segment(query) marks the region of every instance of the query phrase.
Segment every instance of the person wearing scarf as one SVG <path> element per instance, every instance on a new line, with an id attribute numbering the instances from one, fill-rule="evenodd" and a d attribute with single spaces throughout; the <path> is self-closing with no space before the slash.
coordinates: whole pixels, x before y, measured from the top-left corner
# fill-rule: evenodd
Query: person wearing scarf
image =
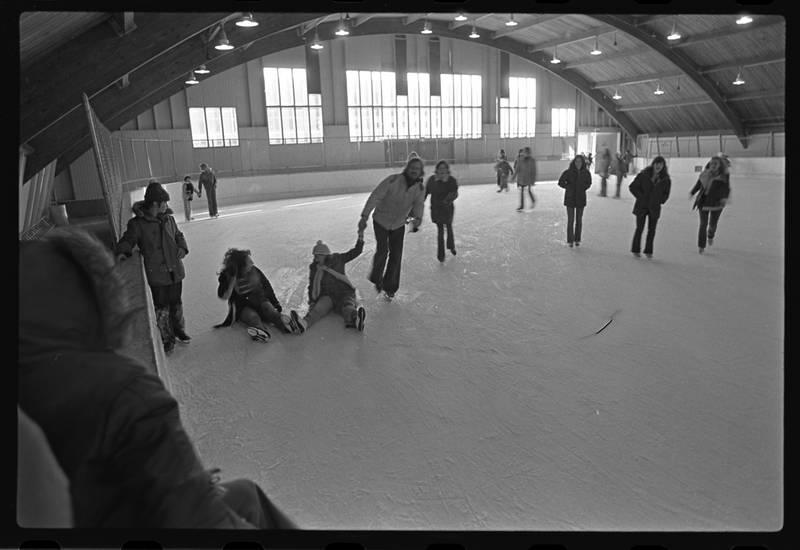
<path id="1" fill-rule="evenodd" d="M 648 229 L 645 243 L 644 252 L 647 257 L 651 259 L 653 252 L 653 245 L 657 222 L 660 216 L 661 206 L 668 200 L 671 186 L 671 181 L 664 157 L 656 156 L 648 167 L 639 172 L 630 185 L 629 189 L 636 199 L 634 204 L 633 213 L 636 217 L 636 227 L 632 242 L 631 251 L 635 256 L 640 257 L 641 238 L 646 218 L 648 222 Z"/>
<path id="2" fill-rule="evenodd" d="M 565 189 L 564 198 L 564 204 L 567 210 L 567 240 L 569 247 L 580 246 L 582 225 L 582 215 L 587 202 L 586 191 L 592 184 L 592 178 L 582 155 L 576 155 L 567 169 L 561 175 L 557 183 L 561 187 Z"/>
<path id="3" fill-rule="evenodd" d="M 700 218 L 700 225 L 698 233 L 698 250 L 701 255 L 707 244 L 712 245 L 721 213 L 729 198 L 730 194 L 728 163 L 724 157 L 716 154 L 709 162 L 699 176 L 698 180 L 690 192 L 689 199 L 697 195 L 692 209 L 698 209 Z"/>
<path id="4" fill-rule="evenodd" d="M 319 239 L 312 250 L 314 260 L 309 266 L 309 275 L 308 298 L 309 310 L 302 319 L 294 309 L 290 312 L 294 333 L 302 333 L 332 310 L 340 314 L 344 319 L 346 328 L 355 328 L 359 331 L 364 331 L 366 311 L 364 307 L 358 304 L 355 287 L 345 274 L 345 264 L 362 254 L 364 244 L 363 234 L 359 233 L 355 246 L 347 252 L 332 254 L 328 246 Z"/>

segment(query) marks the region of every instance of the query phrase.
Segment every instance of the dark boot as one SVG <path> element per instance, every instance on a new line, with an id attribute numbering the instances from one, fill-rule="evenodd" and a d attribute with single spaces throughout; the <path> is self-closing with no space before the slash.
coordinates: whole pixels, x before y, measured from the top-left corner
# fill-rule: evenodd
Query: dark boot
<path id="1" fill-rule="evenodd" d="M 175 337 L 180 343 L 189 343 L 191 339 L 185 332 L 185 324 L 182 307 L 182 304 L 179 304 L 170 306 L 170 319 Z"/>
<path id="2" fill-rule="evenodd" d="M 175 341 L 175 337 L 172 326 L 170 316 L 170 309 L 165 307 L 156 309 L 156 320 L 159 331 L 165 352 L 169 353 L 174 349 Z"/>

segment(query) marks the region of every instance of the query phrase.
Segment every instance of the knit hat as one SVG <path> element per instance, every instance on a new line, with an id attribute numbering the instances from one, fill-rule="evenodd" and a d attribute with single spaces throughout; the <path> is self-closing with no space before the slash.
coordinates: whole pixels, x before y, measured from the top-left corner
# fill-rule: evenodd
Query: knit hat
<path id="1" fill-rule="evenodd" d="M 329 255 L 331 254 L 330 250 L 327 245 L 326 245 L 320 240 L 318 240 L 312 251 L 313 255 Z"/>
<path id="2" fill-rule="evenodd" d="M 150 203 L 159 202 L 166 202 L 170 200 L 169 194 L 167 192 L 157 181 L 151 181 L 147 187 L 145 193 L 144 200 Z"/>

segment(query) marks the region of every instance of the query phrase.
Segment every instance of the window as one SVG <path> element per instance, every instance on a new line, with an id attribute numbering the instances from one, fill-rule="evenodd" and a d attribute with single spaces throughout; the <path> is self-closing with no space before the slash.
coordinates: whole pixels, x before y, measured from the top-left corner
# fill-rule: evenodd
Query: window
<path id="1" fill-rule="evenodd" d="M 350 70 L 346 72 L 350 138 L 352 142 L 394 139 L 452 137 L 467 138 L 481 136 L 482 125 L 481 108 L 481 77 L 477 75 L 442 75 L 442 96 L 430 96 L 430 76 L 426 73 L 408 73 L 408 95 L 396 96 L 395 73 L 389 72 Z"/>
<path id="2" fill-rule="evenodd" d="M 274 68 L 268 67 L 263 69 L 264 75 L 269 144 L 321 143 L 323 138 L 321 94 L 308 94 L 306 83 L 306 70 L 299 68 Z"/>
<path id="3" fill-rule="evenodd" d="M 501 137 L 535 137 L 536 105 L 536 78 L 509 77 L 509 98 L 500 98 L 500 127 Z"/>
<path id="4" fill-rule="evenodd" d="M 554 136 L 575 136 L 575 109 L 563 108 L 552 108 L 551 117 L 552 128 L 551 133 Z"/>
<path id="5" fill-rule="evenodd" d="M 207 107 L 205 108 L 190 108 L 189 110 L 193 147 L 198 148 L 239 146 L 236 108 L 221 107 Z"/>

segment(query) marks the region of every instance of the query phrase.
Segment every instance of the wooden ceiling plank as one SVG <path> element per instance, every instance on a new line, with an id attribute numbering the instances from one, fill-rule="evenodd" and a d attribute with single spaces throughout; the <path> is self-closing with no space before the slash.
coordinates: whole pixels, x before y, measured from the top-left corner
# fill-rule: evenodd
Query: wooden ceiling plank
<path id="1" fill-rule="evenodd" d="M 494 39 L 509 35 L 518 32 L 529 29 L 533 27 L 564 16 L 565 14 L 545 14 L 540 16 L 535 20 L 525 24 L 521 24 L 498 31 L 497 31 L 491 36 Z"/>
<path id="2" fill-rule="evenodd" d="M 611 25 L 606 24 L 587 30 L 586 31 L 561 38 L 552 40 L 539 44 L 532 45 L 527 49 L 531 53 L 541 52 L 557 46 L 561 46 L 585 40 L 617 30 L 616 28 Z"/>

